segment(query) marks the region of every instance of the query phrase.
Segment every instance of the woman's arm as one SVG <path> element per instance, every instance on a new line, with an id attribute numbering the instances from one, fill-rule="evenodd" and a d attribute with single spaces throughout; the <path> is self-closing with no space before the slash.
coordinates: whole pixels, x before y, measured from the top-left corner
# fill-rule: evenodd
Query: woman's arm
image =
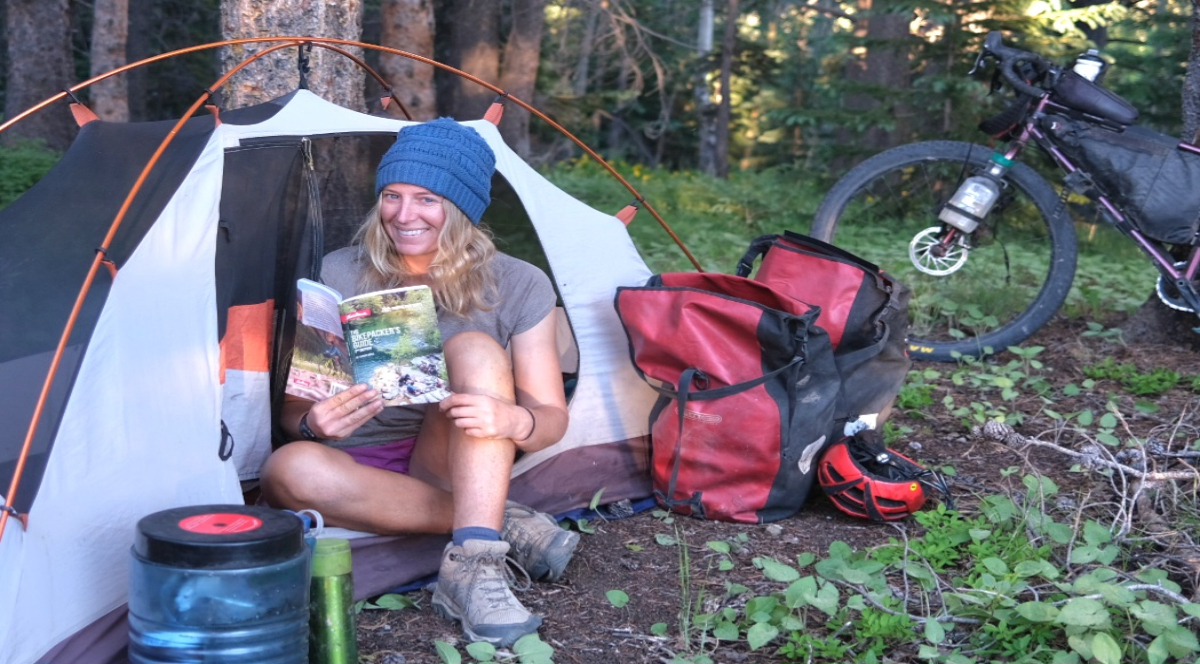
<path id="1" fill-rule="evenodd" d="M 510 414 L 515 423 L 512 438 L 519 448 L 526 452 L 536 451 L 558 442 L 566 432 L 568 421 L 567 407 L 557 345 L 556 312 L 552 311 L 531 329 L 514 336 L 511 343 L 511 352 L 514 376 L 516 404 Z"/>

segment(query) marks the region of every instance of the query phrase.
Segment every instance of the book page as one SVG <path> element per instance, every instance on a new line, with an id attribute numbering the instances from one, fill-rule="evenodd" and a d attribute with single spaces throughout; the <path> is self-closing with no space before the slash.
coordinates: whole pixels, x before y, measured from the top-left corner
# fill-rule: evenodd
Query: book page
<path id="1" fill-rule="evenodd" d="M 437 402 L 449 395 L 445 363 L 432 292 L 426 285 L 371 293 L 347 299 L 340 307 L 342 323 L 346 331 L 346 342 L 354 368 L 355 381 L 367 383 L 380 392 L 386 405 L 420 404 Z"/>
<path id="2" fill-rule="evenodd" d="M 355 383 L 349 352 L 344 339 L 338 312 L 339 294 L 324 285 L 301 278 L 297 285 L 297 326 L 285 393 L 314 401 L 320 401 L 348 388 Z"/>
<path id="3" fill-rule="evenodd" d="M 298 317 L 299 321 L 305 325 L 330 333 L 342 339 L 343 333 L 339 312 L 340 294 L 327 286 L 307 279 L 299 279 L 297 285 L 299 298 Z"/>

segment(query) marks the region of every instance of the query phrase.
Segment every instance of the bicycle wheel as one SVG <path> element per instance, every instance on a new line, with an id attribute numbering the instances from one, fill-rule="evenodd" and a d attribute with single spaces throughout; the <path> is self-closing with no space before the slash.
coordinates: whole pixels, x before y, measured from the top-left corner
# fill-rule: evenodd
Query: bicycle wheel
<path id="1" fill-rule="evenodd" d="M 951 361 L 957 353 L 976 357 L 1019 344 L 1048 322 L 1068 296 L 1076 265 L 1077 244 L 1073 225 L 1060 209 L 1057 192 L 1030 167 L 1016 162 L 1008 172 L 1001 197 L 981 225 L 945 255 L 928 252 L 946 227 L 936 217 L 963 179 L 986 167 L 992 150 L 982 146 L 950 141 L 931 141 L 901 146 L 876 155 L 849 171 L 829 192 L 817 210 L 811 232 L 814 237 L 844 247 L 879 265 L 912 289 L 908 350 L 912 358 Z"/>

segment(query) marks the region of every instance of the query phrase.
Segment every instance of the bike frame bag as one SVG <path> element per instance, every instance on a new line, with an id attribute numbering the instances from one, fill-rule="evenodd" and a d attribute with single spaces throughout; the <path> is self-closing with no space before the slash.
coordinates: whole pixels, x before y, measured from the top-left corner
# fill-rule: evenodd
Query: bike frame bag
<path id="1" fill-rule="evenodd" d="M 635 369 L 660 395 L 650 414 L 652 481 L 656 498 L 663 507 L 700 518 L 751 523 L 769 522 L 793 515 L 805 502 L 814 479 L 819 453 L 827 446 L 839 394 L 839 379 L 828 335 L 816 325 L 819 309 L 755 281 L 738 276 L 708 273 L 672 273 L 653 276 L 645 286 L 617 288 L 616 309 L 627 334 Z"/>
<path id="2" fill-rule="evenodd" d="M 1132 224 L 1149 237 L 1168 244 L 1192 244 L 1200 218 L 1200 156 L 1181 149 L 1179 139 L 1142 127 L 1134 126 L 1116 130 L 1061 115 L 1047 115 L 1042 122 L 1044 129 L 1057 139 L 1055 143 L 1070 160 L 1091 175 L 1100 192 L 1121 208 Z"/>
<path id="3" fill-rule="evenodd" d="M 740 276 L 749 276 L 756 258 L 763 257 L 754 280 L 766 284 L 774 290 L 817 307 L 821 312 L 817 324 L 829 334 L 843 390 L 838 422 L 866 417 L 873 427 L 882 426 L 911 366 L 907 353 L 908 303 L 912 292 L 873 264 L 849 252 L 811 237 L 786 231 L 783 235 L 767 235 L 754 239 L 736 269 Z M 836 431 L 833 438 L 841 438 L 841 431 Z"/>

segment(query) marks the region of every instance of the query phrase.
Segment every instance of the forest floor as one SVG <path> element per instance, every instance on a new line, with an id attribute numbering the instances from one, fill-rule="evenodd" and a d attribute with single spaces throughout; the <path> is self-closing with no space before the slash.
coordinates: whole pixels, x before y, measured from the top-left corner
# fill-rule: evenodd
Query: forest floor
<path id="1" fill-rule="evenodd" d="M 857 520 L 838 511 L 817 489 L 799 514 L 772 525 L 744 525 L 670 516 L 654 509 L 629 518 L 588 523 L 577 553 L 561 583 L 538 583 L 518 596 L 529 609 L 545 617 L 540 639 L 554 648 L 553 661 L 563 664 L 666 662 L 697 655 L 694 642 L 680 638 L 680 616 L 696 612 L 683 597 L 700 598 L 706 612 L 735 603 L 726 594 L 729 583 L 762 590 L 768 582 L 755 560 L 764 557 L 795 563 L 798 553 L 827 556 L 830 543 L 841 540 L 858 552 L 881 544 L 905 531 L 913 537 L 922 529 L 911 519 L 900 525 Z M 971 435 L 962 417 L 945 404 L 949 395 L 958 408 L 987 403 L 1022 417 L 1015 430 L 1028 437 L 1045 436 L 1056 427 L 1046 409 L 1067 414 L 1091 409 L 1100 417 L 1109 402 L 1116 402 L 1130 436 L 1173 440 L 1175 449 L 1194 447 L 1200 436 L 1200 419 L 1193 416 L 1200 404 L 1192 379 L 1200 374 L 1200 354 L 1174 347 L 1126 345 L 1106 335 L 1088 336 L 1086 323 L 1058 320 L 1024 345 L 1045 347 L 1036 357 L 1042 368 L 1023 363 L 1029 375 L 1048 381 L 1050 401 L 1029 389 L 1001 398 L 994 381 L 976 379 L 990 368 L 1008 365 L 1017 357 L 1006 352 L 986 364 L 960 372 L 961 381 L 950 380 L 958 364 L 915 363 L 909 382 L 923 385 L 901 401 L 921 404 L 897 409 L 891 421 L 901 433 L 891 446 L 930 468 L 953 468 L 949 483 L 963 515 L 975 512 L 981 496 L 1020 490 L 1020 475 L 1035 472 L 1055 480 L 1063 495 L 1085 503 L 1111 491 L 1110 481 L 1097 473 L 1072 469 L 1077 460 L 1050 448 L 1018 449 Z M 457 626 L 438 617 L 430 606 L 429 589 L 407 594 L 415 608 L 363 611 L 358 618 L 360 659 L 373 664 L 421 664 L 447 661 L 434 644 L 439 640 L 456 648 L 464 662 L 473 662 Z M 1101 380 L 1080 391 L 1071 386 L 1087 385 L 1084 369 L 1105 364 L 1132 364 L 1145 373 L 1164 366 L 1184 376 L 1178 386 L 1159 396 L 1136 397 L 1114 380 Z M 779 640 L 751 651 L 745 639 L 701 646 L 712 662 L 794 662 L 780 653 Z M 1195 597 L 1200 554 L 1194 547 L 1196 520 L 1191 521 L 1184 551 L 1164 552 L 1168 559 L 1196 563 L 1173 575 L 1187 596 Z M 917 662 L 916 654 L 897 651 L 886 661 Z M 620 608 L 609 597 L 614 589 L 627 594 L 629 602 Z M 706 543 L 731 542 L 731 553 L 721 555 Z M 681 545 L 687 545 L 688 565 L 681 575 Z M 517 661 L 517 656 L 500 651 L 496 661 Z M 717 562 L 727 556 L 733 568 L 718 571 Z M 1182 461 L 1170 461 L 1171 468 L 1182 468 Z"/>

